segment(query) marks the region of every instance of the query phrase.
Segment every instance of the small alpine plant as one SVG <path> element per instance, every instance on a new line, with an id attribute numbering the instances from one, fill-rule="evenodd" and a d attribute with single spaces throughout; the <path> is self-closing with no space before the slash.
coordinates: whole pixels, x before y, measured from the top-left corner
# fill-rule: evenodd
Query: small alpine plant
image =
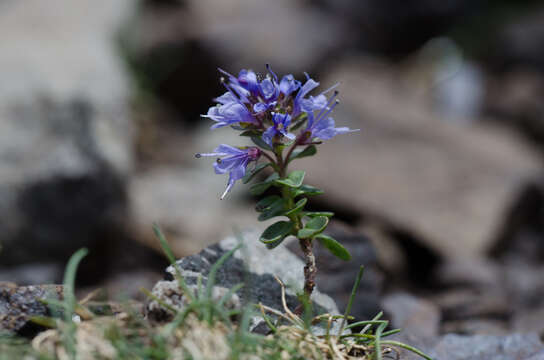
<path id="1" fill-rule="evenodd" d="M 316 240 L 338 257 L 346 261 L 352 258 L 347 250 L 332 237 L 324 233 L 333 213 L 306 211 L 307 197 L 323 194 L 322 190 L 304 183 L 305 172 L 300 170 L 288 171 L 289 164 L 295 160 L 317 154 L 316 146 L 337 135 L 357 131 L 344 127 L 335 127 L 335 120 L 329 115 L 338 104 L 336 84 L 314 96 L 308 94 L 320 85 L 307 75 L 304 83 L 295 79 L 293 75 L 285 75 L 280 80 L 267 63 L 265 76 L 260 76 L 251 70 L 241 70 L 237 77 L 219 69 L 224 76 L 220 79 L 227 92 L 215 99 L 216 105 L 209 108 L 207 115 L 201 115 L 213 121 L 212 129 L 228 126 L 240 132 L 240 136 L 249 137 L 255 145 L 234 147 L 223 143 L 209 153 L 197 153 L 196 157 L 215 157 L 214 169 L 217 174 L 229 174 L 227 186 L 220 198 L 224 199 L 238 180 L 247 183 L 258 173 L 268 167 L 274 172 L 263 181 L 251 185 L 250 194 L 257 196 L 269 193 L 256 204 L 256 211 L 260 213 L 258 220 L 263 221 L 276 217 L 287 218 L 270 225 L 259 238 L 271 250 L 289 236 L 298 238 L 305 260 L 304 274 L 305 278 L 304 291 L 309 298 L 315 286 L 316 267 L 312 247 Z"/>

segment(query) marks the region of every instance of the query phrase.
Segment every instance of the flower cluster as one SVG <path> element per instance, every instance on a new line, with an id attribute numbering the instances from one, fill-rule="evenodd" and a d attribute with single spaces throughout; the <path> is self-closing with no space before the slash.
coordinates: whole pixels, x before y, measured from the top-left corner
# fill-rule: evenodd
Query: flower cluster
<path id="1" fill-rule="evenodd" d="M 213 129 L 228 126 L 240 131 L 242 136 L 250 136 L 254 142 L 264 150 L 278 152 L 278 146 L 287 145 L 293 149 L 298 146 L 316 144 L 340 134 L 355 131 L 345 127 L 335 127 L 335 123 L 330 114 L 338 103 L 336 99 L 338 93 L 335 85 L 315 96 L 308 94 L 320 84 L 306 75 L 306 81 L 303 83 L 295 79 L 293 75 L 284 75 L 281 81 L 268 64 L 266 76 L 259 76 L 252 70 L 241 70 L 237 77 L 219 69 L 224 76 L 221 81 L 227 92 L 215 99 L 216 105 L 209 108 L 207 115 L 201 115 L 215 122 L 211 127 Z M 257 147 L 236 148 L 222 144 L 210 154 L 197 154 L 197 156 L 220 156 L 214 167 L 217 174 L 229 173 L 229 182 L 222 198 L 228 193 L 236 181 L 245 176 L 247 165 L 252 161 L 257 161 L 261 155 L 269 156 Z"/>

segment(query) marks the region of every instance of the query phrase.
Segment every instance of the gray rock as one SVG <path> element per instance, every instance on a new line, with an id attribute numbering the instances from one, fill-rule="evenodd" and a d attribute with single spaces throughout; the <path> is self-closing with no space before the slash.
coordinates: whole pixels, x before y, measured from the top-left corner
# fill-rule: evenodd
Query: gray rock
<path id="1" fill-rule="evenodd" d="M 366 51 L 372 53 L 385 54 L 398 57 L 416 51 L 431 38 L 438 36 L 450 26 L 462 20 L 466 13 L 481 3 L 464 0 L 452 0 L 445 3 L 437 3 L 431 0 L 418 0 L 409 2 L 400 2 L 388 0 L 369 0 L 365 1 L 349 0 L 311 0 L 312 3 L 318 4 L 350 26 L 349 30 L 358 36 L 358 45 Z"/>
<path id="2" fill-rule="evenodd" d="M 382 304 L 383 310 L 391 321 L 392 327 L 399 328 L 416 336 L 427 337 L 434 337 L 438 335 L 440 326 L 441 316 L 440 312 L 437 306 L 430 302 L 405 293 L 395 293 L 387 296 L 383 299 Z"/>
<path id="3" fill-rule="evenodd" d="M 483 288 L 491 288 L 499 286 L 502 276 L 500 267 L 497 263 L 487 260 L 479 258 L 464 258 L 462 259 L 453 259 L 440 265 L 435 274 L 435 279 L 441 286 L 450 287 L 465 287 L 482 289 Z"/>
<path id="4" fill-rule="evenodd" d="M 63 260 L 76 249 L 89 244 L 115 224 L 124 206 L 124 192 L 123 177 L 131 170 L 131 127 L 128 111 L 129 84 L 120 60 L 116 55 L 112 36 L 134 5 L 129 1 L 81 1 L 55 0 L 46 3 L 32 0 L 24 2 L 3 2 L 0 17 L 0 39 L 3 49 L 0 58 L 0 155 L 0 263 L 4 265 L 16 264 L 29 260 Z"/>
<path id="5" fill-rule="evenodd" d="M 504 336 L 482 335 L 465 336 L 449 334 L 435 339 L 431 341 L 419 341 L 413 337 L 407 336 L 403 338 L 399 337 L 401 341 L 406 342 L 417 347 L 435 360 L 531 360 L 542 359 L 542 350 L 544 346 L 536 333 L 529 333 L 527 334 L 515 334 Z M 402 360 L 410 360 L 421 359 L 420 357 L 404 350 L 400 351 Z"/>
<path id="6" fill-rule="evenodd" d="M 0 267 L 0 281 L 7 281 L 21 285 L 33 285 L 49 283 L 58 283 L 62 281 L 63 268 L 60 264 L 54 263 L 47 263 L 43 264 L 37 263 L 35 264 L 26 264 L 9 268 L 4 268 Z"/>
<path id="7" fill-rule="evenodd" d="M 452 360 L 500 360 L 525 359 L 530 357 L 541 350 L 544 345 L 536 334 L 517 334 L 501 337 L 497 336 L 475 335 L 470 337 L 466 337 L 457 335 L 447 335 L 442 338 L 433 350 L 428 353 L 437 360 L 445 359 Z"/>
<path id="8" fill-rule="evenodd" d="M 0 330 L 5 330 L 11 332 L 15 332 L 25 336 L 33 336 L 39 327 L 28 320 L 33 316 L 45 316 L 49 315 L 49 309 L 40 299 L 62 299 L 62 286 L 58 285 L 47 285 L 25 286 L 18 287 L 14 284 L 6 283 L 0 283 Z"/>
<path id="9" fill-rule="evenodd" d="M 524 16 L 520 16 L 506 24 L 498 33 L 498 38 L 493 45 L 495 46 L 495 57 L 503 64 L 499 64 L 508 67 L 528 67 L 536 68 L 542 71 L 544 68 L 544 51 L 540 45 L 544 42 L 544 9 L 540 3 L 540 7 L 527 12 Z"/>
<path id="10" fill-rule="evenodd" d="M 292 311 L 299 304 L 294 292 L 303 288 L 303 263 L 282 244 L 273 250 L 269 250 L 257 240 L 260 233 L 253 231 L 242 234 L 244 247 L 237 251 L 218 271 L 216 281 L 218 295 L 223 292 L 222 288 L 229 289 L 238 284 L 245 283 L 245 287 L 237 292 L 241 305 L 252 303 L 260 303 L 278 310 L 283 311 L 281 299 L 281 287 L 274 277 L 276 274 L 287 286 L 286 302 Z M 206 285 L 210 268 L 223 254 L 232 249 L 239 243 L 236 237 L 229 237 L 217 244 L 204 249 L 198 254 L 186 257 L 177 261 L 177 265 L 188 286 L 194 289 L 200 276 L 203 286 Z M 153 289 L 153 294 L 170 305 L 181 308 L 186 300 L 174 277 L 174 269 L 171 265 L 167 270 L 167 279 L 157 283 Z M 335 302 L 328 296 L 315 289 L 312 298 L 318 312 L 325 312 L 339 314 Z M 153 319 L 161 319 L 168 318 L 168 314 L 153 302 L 148 303 L 147 310 L 148 316 Z M 238 307 L 236 299 L 231 306 Z"/>
<path id="11" fill-rule="evenodd" d="M 272 3 L 265 0 L 256 0 L 248 2 L 233 0 L 215 1 L 211 0 L 187 0 L 184 4 L 178 2 L 167 8 L 155 6 L 143 6 L 125 33 L 125 48 L 138 79 L 145 79 L 143 85 L 147 91 L 151 90 L 154 94 L 171 108 L 177 110 L 187 122 L 200 122 L 199 116 L 211 105 L 211 99 L 224 90 L 220 84 L 217 67 L 228 67 L 224 70 L 236 73 L 242 68 L 252 68 L 257 71 L 265 72 L 264 63 L 270 63 L 278 74 L 312 72 L 332 52 L 350 42 L 353 36 L 345 31 L 342 20 L 333 18 L 327 13 L 299 1 L 279 0 Z M 190 86 L 179 86 L 181 82 Z"/>
<path id="12" fill-rule="evenodd" d="M 445 121 L 435 114 L 429 105 L 429 98 L 422 95 L 429 92 L 415 88 L 417 83 L 401 70 L 376 61 L 362 58 L 351 58 L 330 73 L 329 80 L 321 78 L 323 84 L 339 82 L 341 104 L 334 110 L 337 125 L 361 128 L 362 132 L 340 136 L 323 145 L 318 156 L 303 160 L 308 183 L 326 190 L 320 200 L 332 207 L 380 220 L 391 227 L 410 234 L 445 257 L 482 255 L 497 235 L 497 229 L 506 222 L 505 215 L 524 189 L 541 169 L 540 161 L 536 151 L 522 142 L 516 135 L 495 127 L 479 124 L 465 126 Z"/>
<path id="13" fill-rule="evenodd" d="M 487 289 L 487 292 L 473 289 L 453 289 L 432 297 L 432 301 L 440 307 L 444 321 L 450 321 L 480 319 L 488 319 L 501 320 L 506 323 L 509 320 L 512 313 L 512 308 L 509 296 L 500 289 Z"/>

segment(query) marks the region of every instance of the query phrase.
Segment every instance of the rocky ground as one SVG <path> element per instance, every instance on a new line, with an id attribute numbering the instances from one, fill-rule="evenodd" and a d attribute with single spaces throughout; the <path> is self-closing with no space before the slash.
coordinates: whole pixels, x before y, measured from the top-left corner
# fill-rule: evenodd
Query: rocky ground
<path id="1" fill-rule="evenodd" d="M 78 274 L 78 296 L 103 287 L 102 299 L 126 296 L 144 302 L 140 287 L 156 290 L 171 281 L 163 278 L 167 264 L 151 228 L 158 221 L 178 258 L 198 253 L 243 229 L 263 230 L 269 223 L 257 223 L 253 208 L 255 200 L 239 185 L 225 202 L 217 200 L 227 180 L 212 173 L 210 161 L 194 159 L 194 153 L 212 150 L 218 143 L 240 143 L 226 128 L 210 132 L 208 122 L 198 117 L 221 91 L 216 66 L 235 72 L 243 66 L 261 70 L 270 62 L 277 73 L 309 73 L 327 87 L 339 82 L 341 104 L 335 109 L 336 124 L 361 129 L 360 133 L 339 137 L 322 146 L 316 157 L 298 163 L 306 170 L 308 182 L 325 189 L 325 194 L 310 201 L 310 208 L 335 211 L 332 231 L 355 257 L 345 264 L 317 248 L 318 288 L 335 302 L 322 307 L 344 311 L 358 267 L 365 264 L 365 272 L 352 313 L 358 319 L 370 319 L 383 309 L 392 326 L 405 329 L 399 338 L 423 349 L 437 359 L 544 359 L 540 339 L 544 334 L 544 180 L 542 168 L 544 63 L 542 49 L 544 10 L 541 4 L 494 4 L 457 0 L 440 5 L 421 0 L 410 6 L 386 1 L 222 1 L 105 1 L 27 0 L 0 4 L 0 218 L 0 316 L 0 326 L 30 337 L 37 331 L 24 320 L 30 315 L 45 315 L 48 309 L 34 299 L 57 291 L 68 257 L 82 246 L 91 249 Z M 268 275 L 285 270 L 276 253 L 267 251 L 247 260 L 253 264 L 270 260 Z M 485 15 L 488 21 L 483 28 L 477 20 Z M 297 243 L 288 248 L 298 254 Z"/>

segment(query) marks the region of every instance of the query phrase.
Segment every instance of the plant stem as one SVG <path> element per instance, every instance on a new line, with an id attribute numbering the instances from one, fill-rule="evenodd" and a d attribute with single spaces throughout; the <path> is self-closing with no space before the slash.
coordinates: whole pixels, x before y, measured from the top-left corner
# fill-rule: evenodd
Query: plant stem
<path id="1" fill-rule="evenodd" d="M 315 257 L 312 250 L 312 239 L 298 239 L 300 246 L 305 258 L 304 277 L 305 278 L 304 285 L 304 292 L 309 299 L 315 286 L 315 279 L 317 271 L 315 261 Z M 279 170 L 279 175 L 281 178 L 285 178 L 287 174 L 288 159 L 294 150 L 298 145 L 298 141 L 297 141 L 288 149 L 285 159 L 280 151 L 276 152 L 277 163 Z M 289 208 L 294 207 L 294 200 L 292 193 L 288 187 L 282 187 L 282 197 L 286 199 Z M 295 233 L 303 227 L 302 220 L 300 214 L 296 214 L 288 217 L 295 223 Z"/>
<path id="2" fill-rule="evenodd" d="M 306 263 L 304 269 L 304 275 L 305 279 L 304 290 L 305 293 L 309 298 L 312 293 L 315 286 L 315 279 L 317 271 L 315 260 L 315 257 L 312 250 L 312 239 L 299 239 L 300 246 L 305 258 Z"/>

